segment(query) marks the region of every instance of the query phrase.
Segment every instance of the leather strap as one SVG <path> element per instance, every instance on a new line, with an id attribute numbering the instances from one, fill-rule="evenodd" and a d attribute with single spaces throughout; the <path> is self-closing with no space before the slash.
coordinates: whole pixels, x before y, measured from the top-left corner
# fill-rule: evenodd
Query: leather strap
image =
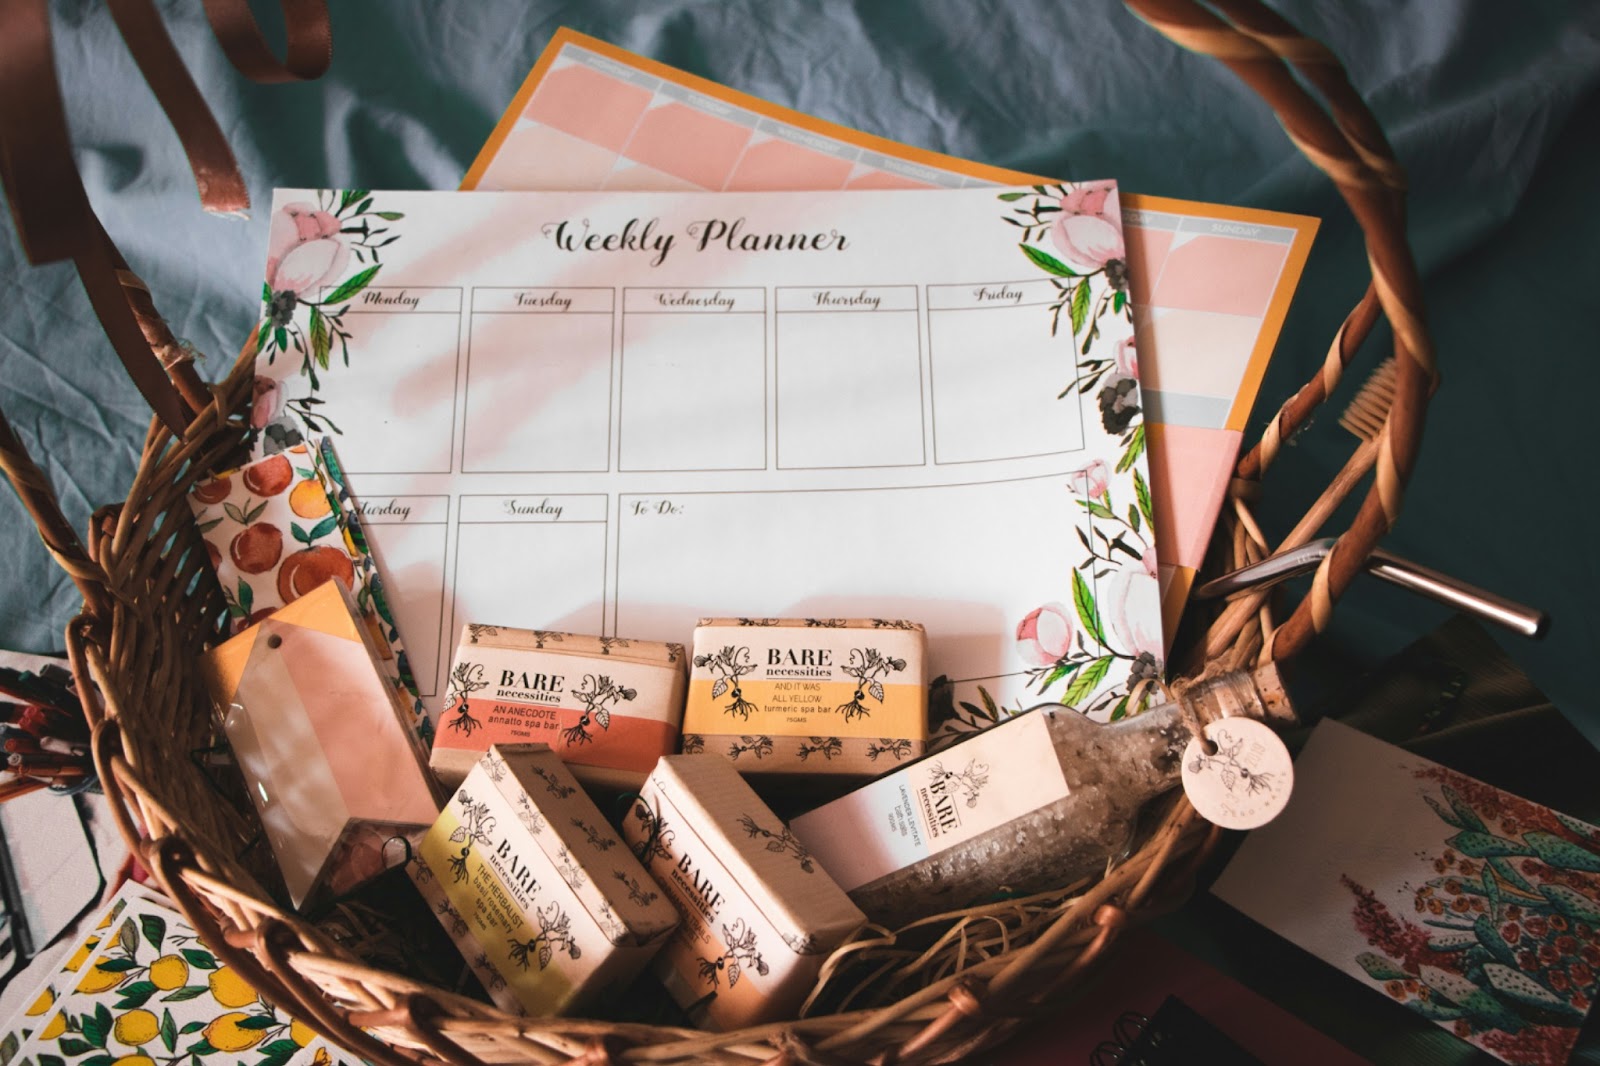
<path id="1" fill-rule="evenodd" d="M 246 0 L 203 0 L 204 8 L 215 35 L 224 52 L 238 71 L 252 80 L 263 84 L 315 79 L 327 70 L 332 56 L 332 37 L 326 0 L 279 0 L 287 36 L 286 58 L 280 62 L 270 49 Z"/>
<path id="2" fill-rule="evenodd" d="M 177 434 L 182 432 L 191 416 L 143 332 L 120 286 L 117 270 L 126 268 L 92 210 L 72 157 L 53 58 L 46 0 L 8 0 L 0 5 L 0 174 L 23 249 L 34 265 L 72 258 L 99 320 L 132 380 L 157 417 Z"/>
<path id="3" fill-rule="evenodd" d="M 237 162 L 221 130 L 173 44 L 152 0 L 108 0 L 108 7 L 129 50 L 179 138 L 190 163 L 202 205 L 208 212 L 242 214 L 249 209 L 249 195 Z"/>

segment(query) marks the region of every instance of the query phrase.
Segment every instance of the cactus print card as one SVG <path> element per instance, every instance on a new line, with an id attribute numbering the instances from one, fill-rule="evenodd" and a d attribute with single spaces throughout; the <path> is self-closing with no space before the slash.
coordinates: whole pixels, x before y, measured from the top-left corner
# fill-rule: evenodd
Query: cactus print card
<path id="1" fill-rule="evenodd" d="M 1600 828 L 1532 803 L 1331 721 L 1321 723 L 1296 762 L 1296 791 L 1279 819 L 1251 833 L 1212 889 L 1217 896 L 1318 957 L 1513 1066 L 1557 1066 L 1567 1061 L 1600 985 Z"/>
<path id="2" fill-rule="evenodd" d="M 99 942 L 69 990 L 56 999 L 43 1024 L 21 1047 L 14 1061 L 29 1066 L 203 1066 L 209 1060 L 259 1066 L 332 1066 L 335 1061 L 354 1062 L 353 1057 L 330 1047 L 313 1030 L 263 1002 L 249 983 L 215 957 L 176 910 L 141 893 L 119 898 L 99 925 Z"/>

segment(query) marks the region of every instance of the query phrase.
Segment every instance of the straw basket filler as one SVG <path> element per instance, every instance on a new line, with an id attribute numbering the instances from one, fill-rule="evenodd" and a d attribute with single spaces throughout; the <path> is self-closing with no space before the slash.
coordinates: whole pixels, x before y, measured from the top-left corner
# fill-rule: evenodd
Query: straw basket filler
<path id="1" fill-rule="evenodd" d="M 347 921 L 315 925 L 271 903 L 249 868 L 247 815 L 225 805 L 190 754 L 211 744 L 212 717 L 196 665 L 202 651 L 225 636 L 226 608 L 184 497 L 197 481 L 238 464 L 245 451 L 255 345 L 248 343 L 224 381 L 204 383 L 95 219 L 72 164 L 52 61 L 45 0 L 0 5 L 0 47 L 8 74 L 0 101 L 0 137 L 8 197 L 24 247 L 35 263 L 73 258 L 117 352 L 155 412 L 127 500 L 96 512 L 85 540 L 68 527 L 50 486 L 0 418 L 0 460 L 54 557 L 81 590 L 85 606 L 66 631 L 68 653 L 93 726 L 94 763 L 126 841 L 222 959 L 278 1006 L 370 1062 L 954 1063 L 1002 1041 L 1033 1017 L 1055 1014 L 1127 926 L 1181 902 L 1216 832 L 1179 796 L 1165 804 L 1148 835 L 1101 880 L 941 919 L 953 933 L 922 955 L 910 951 L 882 986 L 893 994 L 777 1025 L 720 1034 L 653 1025 L 563 1018 L 519 1020 L 479 1001 L 362 960 Z M 1435 374 L 1415 264 L 1404 234 L 1404 179 L 1385 138 L 1334 56 L 1255 0 L 1125 0 L 1138 17 L 1180 45 L 1223 62 L 1271 106 L 1294 144 L 1334 182 L 1365 234 L 1372 279 L 1363 298 L 1341 324 L 1318 373 L 1287 402 L 1240 461 L 1211 554 L 1226 568 L 1239 567 L 1307 541 L 1369 471 L 1375 476 L 1357 515 L 1317 572 L 1309 596 L 1280 621 L 1264 593 L 1236 598 L 1213 619 L 1201 645 L 1174 657 L 1191 676 L 1292 656 L 1326 627 L 1332 607 L 1395 519 L 1417 450 Z M 1394 394 L 1386 415 L 1286 541 L 1268 544 L 1250 511 L 1281 446 L 1330 394 L 1381 313 L 1394 329 Z M 148 5 L 112 3 L 119 26 L 185 144 L 208 209 L 242 207 L 243 185 L 228 148 Z M 241 0 L 206 3 L 224 51 L 245 74 L 264 82 L 317 76 L 331 55 L 325 14 L 319 3 L 292 4 L 288 60 L 273 57 Z"/>

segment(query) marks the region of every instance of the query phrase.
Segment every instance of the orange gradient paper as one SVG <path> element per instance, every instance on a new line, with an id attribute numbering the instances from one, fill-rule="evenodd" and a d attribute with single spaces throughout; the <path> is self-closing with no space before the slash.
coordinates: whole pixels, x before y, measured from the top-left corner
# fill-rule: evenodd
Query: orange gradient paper
<path id="1" fill-rule="evenodd" d="M 1029 184 L 1051 180 L 931 152 L 816 119 L 563 28 L 556 33 L 462 181 L 462 189 L 720 190 L 724 191 L 954 188 Z M 1246 423 L 1318 224 L 1316 219 L 1270 211 L 1128 194 L 1122 204 L 1157 516 L 1165 629 L 1169 642 L 1220 509 Z"/>

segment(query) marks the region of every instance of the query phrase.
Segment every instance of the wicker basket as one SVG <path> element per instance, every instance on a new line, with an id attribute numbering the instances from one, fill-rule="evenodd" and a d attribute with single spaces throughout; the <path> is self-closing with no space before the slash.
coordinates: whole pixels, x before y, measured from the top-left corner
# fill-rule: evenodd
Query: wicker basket
<path id="1" fill-rule="evenodd" d="M 236 464 L 244 449 L 254 352 L 248 344 L 225 381 L 206 390 L 183 378 L 181 362 L 162 360 L 178 392 L 189 400 L 186 424 L 153 420 L 127 500 L 95 514 L 86 545 L 73 536 L 46 482 L 0 419 L 0 459 L 55 557 L 84 591 L 85 608 L 67 630 L 69 656 L 92 717 L 94 761 L 124 837 L 220 957 L 280 1006 L 371 1062 L 931 1063 L 959 1061 L 1004 1039 L 1029 1018 L 1055 1011 L 1127 925 L 1181 901 L 1215 832 L 1180 798 L 1171 802 L 1139 848 L 1095 884 L 937 919 L 929 927 L 954 929 L 936 966 L 925 957 L 900 967 L 896 997 L 888 1004 L 729 1033 L 572 1019 L 519 1020 L 484 1004 L 363 963 L 328 933 L 273 905 L 238 860 L 253 829 L 216 792 L 189 755 L 208 742 L 212 722 L 195 666 L 201 651 L 223 636 L 224 605 L 184 497 L 198 479 Z M 1218 58 L 1271 104 L 1294 143 L 1335 182 L 1365 232 L 1373 281 L 1339 330 L 1319 373 L 1284 406 L 1239 465 L 1213 552 L 1226 565 L 1242 565 L 1309 539 L 1369 470 L 1377 474 L 1356 518 L 1317 572 L 1310 595 L 1278 626 L 1264 595 L 1244 595 L 1221 612 L 1193 656 L 1191 674 L 1293 655 L 1326 625 L 1333 604 L 1395 518 L 1418 445 L 1434 372 L 1415 265 L 1403 235 L 1403 177 L 1382 134 L 1332 54 L 1253 0 L 1213 0 L 1209 11 L 1187 0 L 1126 0 L 1140 17 L 1180 45 Z M 1381 312 L 1395 329 L 1396 394 L 1381 434 L 1358 450 L 1285 544 L 1269 546 L 1250 513 L 1263 476 L 1283 443 L 1328 395 Z M 157 354 L 177 350 L 135 278 L 122 274 L 127 300 Z"/>

